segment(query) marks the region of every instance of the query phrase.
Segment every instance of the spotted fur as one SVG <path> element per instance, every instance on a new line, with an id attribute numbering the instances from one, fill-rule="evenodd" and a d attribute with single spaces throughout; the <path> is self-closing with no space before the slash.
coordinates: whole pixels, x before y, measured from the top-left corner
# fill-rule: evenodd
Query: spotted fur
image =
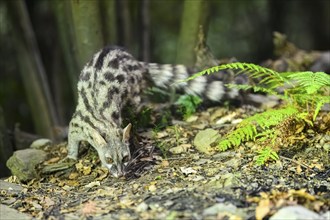
<path id="1" fill-rule="evenodd" d="M 86 64 L 81 73 L 78 84 L 78 103 L 76 109 L 69 126 L 68 149 L 68 157 L 76 159 L 78 155 L 78 149 L 80 141 L 88 141 L 97 151 L 100 159 L 103 165 L 108 168 L 114 176 L 119 176 L 124 174 L 125 163 L 131 159 L 128 140 L 131 124 L 122 129 L 122 116 L 123 108 L 128 104 L 138 107 L 141 101 L 141 93 L 147 88 L 150 81 L 156 86 L 162 88 L 167 88 L 171 86 L 188 94 L 200 95 L 206 99 L 217 102 L 229 95 L 232 98 L 238 94 L 233 91 L 229 91 L 223 85 L 226 80 L 224 75 L 217 79 L 212 79 L 206 76 L 202 76 L 187 82 L 176 83 L 190 76 L 193 71 L 182 65 L 178 65 L 147 63 L 137 61 L 133 56 L 121 48 L 113 47 L 106 47 L 94 55 L 92 59 Z"/>

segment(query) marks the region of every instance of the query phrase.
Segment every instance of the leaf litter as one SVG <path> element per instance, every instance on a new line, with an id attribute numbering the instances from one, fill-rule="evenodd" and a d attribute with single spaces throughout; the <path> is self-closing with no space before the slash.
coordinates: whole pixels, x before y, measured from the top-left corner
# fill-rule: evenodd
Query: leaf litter
<path id="1" fill-rule="evenodd" d="M 29 214 L 38 219 L 51 218 L 68 218 L 72 217 L 87 218 L 92 216 L 98 219 L 139 219 L 216 218 L 223 219 L 227 218 L 242 219 L 254 218 L 258 219 L 267 218 L 286 205 L 298 204 L 316 212 L 324 212 L 330 208 L 330 189 L 329 152 L 323 148 L 329 141 L 329 130 L 321 126 L 330 120 L 326 114 L 321 113 L 319 125 L 320 132 L 303 133 L 303 129 L 298 127 L 297 132 L 290 134 L 292 138 L 284 144 L 288 146 L 281 149 L 280 160 L 261 166 L 255 165 L 256 148 L 255 143 L 250 142 L 225 152 L 218 152 L 214 146 L 220 137 L 235 126 L 235 121 L 255 113 L 257 109 L 249 107 L 242 107 L 232 111 L 225 108 L 210 108 L 193 116 L 198 118 L 187 122 L 181 122 L 156 133 L 152 130 L 142 133 L 134 145 L 144 146 L 135 150 L 134 160 L 130 165 L 128 175 L 119 179 L 110 177 L 107 169 L 101 167 L 96 152 L 86 144 L 81 148 L 79 160 L 75 162 L 64 160 L 66 153 L 66 144 L 60 144 L 48 150 L 48 160 L 38 167 L 41 177 L 23 185 L 24 189 L 20 192 L 7 192 L 1 194 L 1 201 L 9 201 L 10 206 L 18 210 Z M 13 176 L 6 181 L 17 182 Z M 234 207 L 238 211 L 234 213 L 228 210 Z"/>

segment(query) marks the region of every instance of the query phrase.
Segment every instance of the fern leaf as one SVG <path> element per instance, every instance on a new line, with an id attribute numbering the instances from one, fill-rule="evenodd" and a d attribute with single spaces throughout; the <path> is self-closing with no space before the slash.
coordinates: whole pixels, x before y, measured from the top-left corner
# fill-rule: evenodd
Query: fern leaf
<path id="1" fill-rule="evenodd" d="M 318 100 L 318 103 L 317 101 L 313 116 L 313 120 L 314 122 L 319 112 L 323 106 L 324 104 L 329 103 L 330 103 L 330 97 L 322 97 L 322 99 Z"/>
<path id="2" fill-rule="evenodd" d="M 268 160 L 272 159 L 273 160 L 278 160 L 279 158 L 278 154 L 271 148 L 270 147 L 266 147 L 262 149 L 263 150 L 258 151 L 259 154 L 257 158 L 256 163 L 257 165 L 261 165 L 265 164 Z"/>
<path id="3" fill-rule="evenodd" d="M 308 95 L 309 94 L 314 94 L 322 87 L 329 87 L 330 85 L 330 76 L 327 74 L 323 72 L 313 72 L 307 71 L 305 72 L 300 72 L 292 73 L 287 76 L 290 79 L 292 79 L 298 82 L 301 87 L 304 88 Z"/>

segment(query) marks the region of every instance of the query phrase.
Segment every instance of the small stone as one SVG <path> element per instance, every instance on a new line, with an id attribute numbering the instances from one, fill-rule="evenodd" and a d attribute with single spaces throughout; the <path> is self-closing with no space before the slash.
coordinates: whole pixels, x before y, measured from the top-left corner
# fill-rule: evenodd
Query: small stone
<path id="1" fill-rule="evenodd" d="M 194 174 L 198 172 L 191 167 L 180 167 L 181 172 L 185 175 Z"/>
<path id="2" fill-rule="evenodd" d="M 323 149 L 328 152 L 330 151 L 330 144 L 328 143 L 327 143 L 323 145 Z"/>
<path id="3" fill-rule="evenodd" d="M 322 219 L 321 216 L 314 212 L 302 206 L 296 205 L 298 206 L 290 206 L 284 207 L 282 208 L 278 211 L 271 217 L 270 216 L 270 220 L 283 220 L 287 219 L 294 220 L 306 219 L 311 220 L 318 220 Z"/>
<path id="4" fill-rule="evenodd" d="M 216 215 L 219 213 L 227 213 L 233 215 L 237 217 L 241 217 L 241 219 L 245 219 L 246 217 L 246 213 L 232 204 L 218 203 L 204 210 L 203 213 L 204 217 L 206 215 Z M 232 218 L 235 219 L 239 219 L 237 218 Z"/>
<path id="5" fill-rule="evenodd" d="M 8 159 L 6 164 L 7 166 L 11 171 L 12 175 L 17 176 L 17 177 L 21 182 L 25 182 L 38 177 L 35 167 L 36 167 L 36 165 L 42 162 L 46 159 L 46 154 L 44 151 L 35 149 L 25 149 L 23 150 L 19 150 L 14 152 L 13 156 L 12 156 Z"/>
<path id="6" fill-rule="evenodd" d="M 191 149 L 192 145 L 190 144 L 182 144 L 180 145 L 169 149 L 169 151 L 173 154 L 179 154 L 187 152 L 190 147 Z"/>
<path id="7" fill-rule="evenodd" d="M 4 190 L 8 193 L 13 194 L 18 193 L 24 188 L 21 185 L 14 183 L 7 182 L 2 180 L 0 180 L 0 190 Z"/>
<path id="8" fill-rule="evenodd" d="M 33 142 L 30 146 L 30 148 L 35 149 L 41 149 L 51 144 L 53 142 L 49 139 L 40 139 L 33 141 Z"/>
<path id="9" fill-rule="evenodd" d="M 191 116 L 186 119 L 186 122 L 193 122 L 197 120 L 198 118 L 198 116 L 194 115 Z"/>
<path id="10" fill-rule="evenodd" d="M 11 219 L 28 220 L 33 219 L 33 217 L 29 215 L 22 213 L 13 208 L 11 208 L 2 204 L 0 204 L 0 209 L 2 214 L 0 215 L 0 219 Z M 4 212 L 6 216 L 1 215 L 3 214 Z"/>
<path id="11" fill-rule="evenodd" d="M 194 139 L 194 145 L 198 151 L 199 151 L 206 154 L 212 154 L 214 150 L 211 146 L 220 136 L 218 131 L 213 129 L 205 129 L 207 130 L 200 131 L 197 133 Z"/>
<path id="12" fill-rule="evenodd" d="M 235 176 L 236 175 L 232 173 L 229 173 L 222 175 L 221 178 L 223 182 L 223 187 L 229 187 L 227 188 L 233 187 L 238 185 L 239 181 L 239 179 Z"/>
<path id="13" fill-rule="evenodd" d="M 144 202 L 140 203 L 136 208 L 136 211 L 139 212 L 143 212 L 147 211 L 148 207 L 148 206 L 149 205 Z"/>

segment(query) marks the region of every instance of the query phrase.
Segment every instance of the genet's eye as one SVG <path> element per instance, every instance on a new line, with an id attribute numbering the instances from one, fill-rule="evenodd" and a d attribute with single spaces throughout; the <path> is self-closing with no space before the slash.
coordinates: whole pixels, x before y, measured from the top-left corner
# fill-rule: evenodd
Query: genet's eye
<path id="1" fill-rule="evenodd" d="M 123 158 L 122 162 L 126 163 L 126 162 L 130 161 L 128 160 L 130 159 L 128 155 L 127 155 Z"/>
<path id="2" fill-rule="evenodd" d="M 106 158 L 106 163 L 111 164 L 113 163 L 113 159 L 110 157 L 106 157 L 105 160 Z"/>

